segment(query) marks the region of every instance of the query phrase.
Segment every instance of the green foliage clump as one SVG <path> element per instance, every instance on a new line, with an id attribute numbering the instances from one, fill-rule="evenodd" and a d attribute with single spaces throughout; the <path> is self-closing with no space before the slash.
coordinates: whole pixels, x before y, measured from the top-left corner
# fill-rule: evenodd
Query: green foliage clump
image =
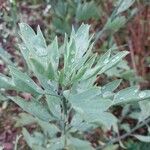
<path id="1" fill-rule="evenodd" d="M 114 132 L 118 132 L 117 124 L 119 120 L 111 113 L 110 108 L 116 105 L 125 104 L 131 102 L 137 102 L 142 100 L 146 100 L 150 98 L 150 90 L 140 91 L 138 87 L 134 86 L 114 92 L 120 84 L 122 80 L 115 80 L 103 86 L 97 86 L 95 82 L 98 76 L 104 73 L 119 63 L 128 53 L 127 51 L 122 51 L 114 54 L 111 49 L 104 54 L 100 56 L 92 52 L 93 43 L 91 42 L 92 38 L 89 34 L 89 25 L 82 24 L 76 32 L 73 28 L 69 38 L 65 35 L 64 43 L 59 47 L 57 37 L 53 40 L 51 44 L 47 45 L 39 26 L 36 34 L 31 27 L 24 23 L 20 23 L 20 34 L 23 42 L 20 46 L 20 49 L 29 69 L 29 74 L 20 70 L 12 64 L 8 65 L 11 77 L 7 77 L 1 74 L 0 77 L 0 88 L 11 89 L 21 92 L 25 92 L 30 93 L 32 97 L 29 101 L 25 100 L 19 96 L 15 97 L 8 96 L 9 98 L 22 108 L 26 113 L 20 114 L 20 118 L 15 126 L 26 125 L 30 123 L 37 123 L 43 131 L 43 135 L 41 132 L 34 132 L 32 135 L 23 127 L 23 134 L 30 148 L 44 150 L 69 149 L 78 150 L 83 149 L 90 150 L 94 149 L 91 145 L 85 138 L 84 133 L 88 132 L 96 128 L 100 127 L 104 130 L 113 128 Z M 30 75 L 35 76 L 39 82 L 34 82 Z"/>

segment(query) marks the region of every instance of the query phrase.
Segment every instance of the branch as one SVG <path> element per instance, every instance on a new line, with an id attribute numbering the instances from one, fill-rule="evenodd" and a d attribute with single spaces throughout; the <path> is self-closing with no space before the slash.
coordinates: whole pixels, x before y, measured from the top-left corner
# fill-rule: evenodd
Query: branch
<path id="1" fill-rule="evenodd" d="M 123 139 L 124 139 L 129 136 L 138 129 L 142 127 L 148 123 L 150 122 L 150 118 L 149 118 L 144 121 L 138 124 L 132 129 L 131 128 L 130 132 L 128 132 L 119 137 L 113 139 L 104 145 L 103 146 L 99 146 L 95 149 L 97 150 L 101 150 L 112 144 L 113 144 Z"/>

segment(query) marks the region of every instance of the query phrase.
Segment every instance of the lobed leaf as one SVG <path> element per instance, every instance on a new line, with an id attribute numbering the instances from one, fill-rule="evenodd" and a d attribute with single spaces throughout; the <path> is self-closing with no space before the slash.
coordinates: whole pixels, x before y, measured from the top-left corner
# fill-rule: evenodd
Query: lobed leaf
<path id="1" fill-rule="evenodd" d="M 32 101 L 27 101 L 19 97 L 14 97 L 16 98 L 12 97 L 8 97 L 18 105 L 25 111 L 42 120 L 48 122 L 53 119 L 54 119 L 50 114 L 48 110 L 39 102 L 34 99 L 30 100 Z"/>

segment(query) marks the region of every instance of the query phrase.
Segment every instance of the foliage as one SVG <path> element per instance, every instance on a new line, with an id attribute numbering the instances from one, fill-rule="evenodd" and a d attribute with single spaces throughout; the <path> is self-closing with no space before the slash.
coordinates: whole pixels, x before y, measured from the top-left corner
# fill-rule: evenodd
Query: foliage
<path id="1" fill-rule="evenodd" d="M 45 40 L 40 28 L 37 28 L 37 33 L 30 27 L 26 24 L 20 23 L 20 35 L 23 41 L 19 46 L 22 54 L 28 66 L 26 70 L 18 68 L 18 64 L 11 61 L 11 56 L 4 49 L 0 48 L 0 56 L 8 66 L 9 72 L 0 75 L 0 89 L 2 94 L 0 94 L 0 100 L 5 101 L 9 98 L 23 109 L 26 113 L 20 113 L 16 120 L 16 127 L 23 127 L 30 124 L 38 124 L 40 128 L 31 133 L 25 127 L 22 132 L 27 143 L 31 149 L 100 149 L 104 144 L 105 149 L 117 149 L 119 146 L 124 147 L 121 142 L 119 130 L 122 129 L 139 140 L 145 142 L 150 142 L 149 137 L 149 133 L 143 135 L 133 134 L 132 129 L 128 124 L 123 122 L 124 117 L 130 117 L 138 120 L 137 125 L 144 122 L 150 117 L 149 106 L 149 90 L 140 91 L 140 89 L 137 85 L 142 79 L 136 76 L 134 70 L 131 70 L 126 60 L 121 60 L 129 53 L 125 51 L 120 52 L 113 35 L 118 31 L 137 13 L 136 9 L 128 9 L 134 2 L 134 0 L 121 0 L 112 2 L 115 7 L 108 19 L 104 21 L 104 28 L 98 27 L 96 34 L 91 36 L 89 34 L 89 25 L 82 24 L 80 27 L 80 21 L 89 22 L 95 24 L 95 21 L 99 22 L 106 15 L 101 6 L 102 1 L 84 1 L 76 0 L 72 1 L 68 0 L 59 1 L 47 0 L 47 5 L 43 13 L 45 16 L 50 14 L 52 27 L 42 30 L 46 32 L 46 36 L 50 37 Z M 86 135 L 92 132 L 101 127 L 102 132 L 110 131 L 112 135 L 109 137 L 106 135 L 101 134 L 98 140 L 100 146 L 96 147 L 92 142 L 88 141 Z M 17 2 L 13 1 L 12 5 L 11 20 L 16 28 L 16 22 L 19 20 L 17 16 Z M 108 36 L 108 40 L 103 43 L 100 50 L 93 46 L 104 34 Z M 64 40 L 55 38 L 49 46 L 46 41 L 55 37 L 55 31 L 65 36 Z M 116 77 L 128 80 L 131 87 L 122 90 L 122 80 L 116 80 Z M 123 109 L 120 118 L 115 116 L 113 111 L 119 104 Z M 14 97 L 8 96 L 7 90 L 16 90 L 18 96 Z M 31 96 L 30 100 L 26 100 L 22 95 L 29 92 Z M 103 74 L 109 78 L 103 78 L 100 85 L 96 83 Z M 101 51 L 106 51 L 106 54 L 97 55 Z M 127 147 L 134 148 L 134 144 L 130 143 Z M 15 149 L 17 149 L 18 138 L 16 140 Z M 137 144 L 135 150 L 142 146 Z M 34 0 L 34 3 L 38 3 L 41 0 Z M 118 138 L 116 142 L 112 142 L 116 137 Z M 144 125 L 149 129 L 147 122 Z M 74 28 L 70 29 L 73 22 Z M 51 35 L 47 34 L 50 29 Z M 92 53 L 92 49 L 97 52 Z M 91 147 L 91 142 L 95 147 Z M 109 142 L 113 143 L 109 146 Z M 48 9 L 50 12 L 46 13 Z M 70 36 L 66 35 L 67 32 Z"/>
<path id="2" fill-rule="evenodd" d="M 31 27 L 24 23 L 20 23 L 20 35 L 23 41 L 20 47 L 23 56 L 32 74 L 37 77 L 38 81 L 35 83 L 29 75 L 10 64 L 8 66 L 11 77 L 7 77 L 4 75 L 0 75 L 1 84 L 1 88 L 9 89 L 13 89 L 19 92 L 25 92 L 29 93 L 33 96 L 29 101 L 25 100 L 18 95 L 17 97 L 8 97 L 29 114 L 22 114 L 19 122 L 23 125 L 30 123 L 37 122 L 43 131 L 43 133 L 35 131 L 32 135 L 24 128 L 22 132 L 29 146 L 33 149 L 76 149 L 94 149 L 88 141 L 84 138 L 84 133 L 98 127 L 109 130 L 113 127 L 114 132 L 118 132 L 117 127 L 118 119 L 111 113 L 110 108 L 117 105 L 146 100 L 150 97 L 150 90 L 140 91 L 138 87 L 134 86 L 114 92 L 120 84 L 122 80 L 116 80 L 102 86 L 98 86 L 94 84 L 98 75 L 100 75 L 119 63 L 128 53 L 127 50 L 113 54 L 111 50 L 108 51 L 99 57 L 97 54 L 92 52 L 93 43 L 90 42 L 92 38 L 89 34 L 89 25 L 82 24 L 76 32 L 73 28 L 69 39 L 66 34 L 64 41 L 62 47 L 58 46 L 57 36 L 48 47 L 39 26 L 36 34 Z M 60 133 L 60 137 L 56 137 L 58 133 Z M 77 134 L 82 133 L 80 137 Z"/>

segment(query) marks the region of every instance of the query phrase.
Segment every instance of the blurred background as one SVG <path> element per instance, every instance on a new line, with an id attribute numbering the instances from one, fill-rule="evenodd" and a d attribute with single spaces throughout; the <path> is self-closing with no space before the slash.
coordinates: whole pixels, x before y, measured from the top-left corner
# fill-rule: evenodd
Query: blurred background
<path id="1" fill-rule="evenodd" d="M 116 51 L 127 50 L 131 53 L 126 58 L 126 59 L 110 70 L 104 75 L 97 79 L 97 83 L 100 84 L 106 83 L 108 80 L 112 80 L 116 78 L 122 78 L 123 82 L 122 87 L 125 87 L 129 85 L 140 85 L 141 89 L 145 89 L 150 88 L 150 0 L 135 0 L 132 6 L 117 14 L 116 11 L 116 7 L 120 0 L 48 0 L 0 0 L 0 56 L 5 55 L 10 59 L 3 61 L 0 57 L 0 73 L 8 74 L 8 70 L 6 65 L 10 60 L 21 68 L 23 69 L 26 67 L 24 61 L 21 57 L 18 44 L 21 41 L 19 36 L 18 23 L 23 22 L 28 23 L 35 31 L 39 24 L 48 44 L 50 43 L 57 34 L 60 46 L 65 33 L 69 34 L 73 25 L 76 30 L 83 22 L 91 25 L 90 32 L 95 34 L 94 35 L 95 46 L 93 51 L 99 54 L 106 52 L 109 48 L 115 47 Z M 16 140 L 16 136 L 21 133 L 21 128 L 18 128 L 16 124 L 16 116 L 21 111 L 15 104 L 8 102 L 2 95 L 0 98 L 0 143 L 4 148 L 6 150 L 12 150 L 14 146 L 14 141 Z M 141 143 L 134 145 L 132 139 L 128 143 L 128 149 L 137 150 L 144 146 Z M 101 131 L 96 131 L 88 138 L 93 142 L 97 141 L 97 135 Z M 132 118 L 128 118 L 125 122 L 131 126 L 135 126 L 136 120 Z M 26 145 L 24 141 L 20 139 L 20 150 L 27 150 Z M 120 107 L 113 111 L 119 116 L 121 108 Z M 35 129 L 37 125 L 29 125 L 29 130 Z M 147 130 L 143 128 L 138 131 L 143 134 Z M 13 91 L 8 91 L 12 95 L 17 94 Z M 24 96 L 27 100 L 29 95 L 28 96 L 25 92 Z"/>

